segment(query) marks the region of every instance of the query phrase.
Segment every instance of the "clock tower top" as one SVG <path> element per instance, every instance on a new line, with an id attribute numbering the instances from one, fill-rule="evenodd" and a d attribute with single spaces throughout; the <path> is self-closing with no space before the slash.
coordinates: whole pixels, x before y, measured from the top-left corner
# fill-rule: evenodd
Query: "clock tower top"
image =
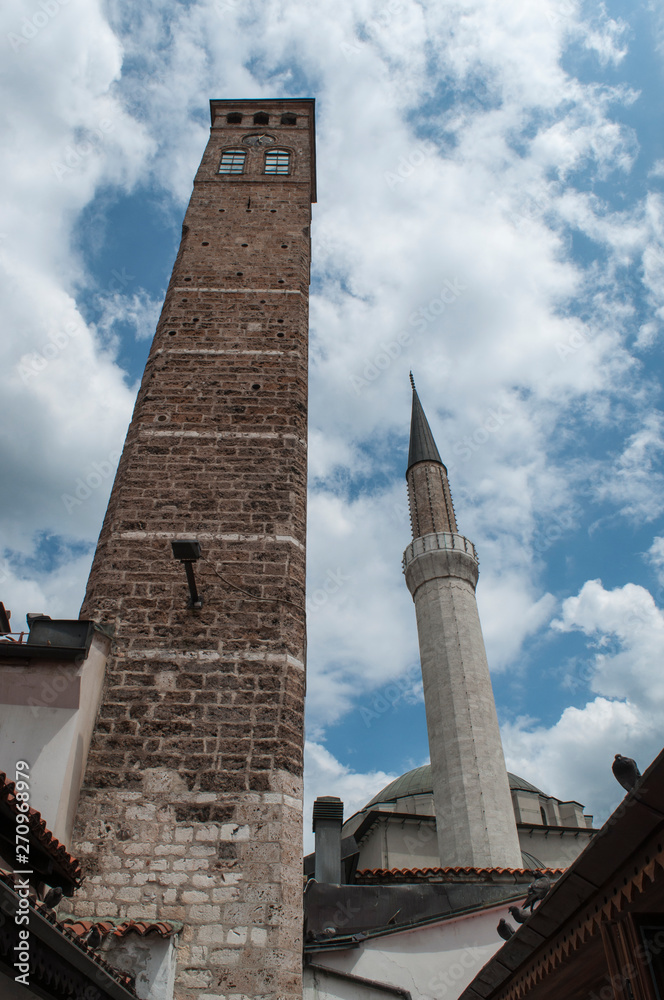
<path id="1" fill-rule="evenodd" d="M 287 179 L 290 183 L 308 184 L 311 202 L 316 202 L 315 119 L 315 99 L 296 99 L 238 100 L 210 100 L 211 128 L 211 140 L 196 177 L 197 182 L 208 180 L 210 172 L 217 173 L 219 159 L 224 151 L 232 148 L 258 151 L 262 148 L 291 153 L 292 160 Z M 224 180 L 233 182 L 270 180 L 270 174 L 265 169 L 265 162 L 261 157 L 247 156 L 244 172 L 224 175 Z"/>

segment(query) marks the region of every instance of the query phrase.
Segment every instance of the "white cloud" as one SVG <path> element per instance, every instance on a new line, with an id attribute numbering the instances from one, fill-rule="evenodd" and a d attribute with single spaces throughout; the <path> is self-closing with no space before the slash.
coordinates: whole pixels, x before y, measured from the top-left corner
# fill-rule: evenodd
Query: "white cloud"
<path id="1" fill-rule="evenodd" d="M 628 33 L 628 26 L 625 21 L 608 17 L 605 3 L 599 3 L 598 10 L 597 26 L 589 25 L 585 29 L 583 42 L 586 49 L 595 52 L 600 62 L 604 65 L 611 64 L 618 65 L 627 54 L 628 48 L 623 39 Z"/>
<path id="2" fill-rule="evenodd" d="M 74 510 L 68 510 L 62 497 L 76 491 L 79 479 L 100 476 L 96 469 L 115 465 L 135 395 L 111 355 L 84 321 L 74 296 L 89 280 L 84 263 L 73 248 L 72 227 L 101 184 L 132 186 L 152 145 L 141 126 L 128 115 L 112 91 L 122 69 L 122 45 L 104 18 L 101 5 L 94 1 L 84 5 L 59 5 L 53 14 L 15 2 L 4 5 L 0 14 L 0 36 L 9 40 L 4 81 L 5 139 L 0 156 L 4 177 L 0 203 L 0 294 L 4 336 L 0 353 L 0 420 L 10 431 L 0 442 L 3 475 L 0 490 L 0 527 L 6 559 L 26 573 L 22 557 L 33 553 L 45 535 L 83 543 L 97 536 L 112 479 L 112 469 Z M 78 569 L 77 587 L 64 587 L 72 600 L 65 613 L 76 614 L 81 599 L 85 560 L 75 558 L 67 564 Z M 36 570 L 34 580 L 40 580 L 62 614 L 66 611 L 57 593 L 58 570 L 51 583 Z M 24 589 L 19 585 L 12 602 L 16 611 L 33 610 L 22 606 Z"/>
<path id="3" fill-rule="evenodd" d="M 98 306 L 102 313 L 96 324 L 98 331 L 103 334 L 105 343 L 115 341 L 114 328 L 121 323 L 133 328 L 137 340 L 152 339 L 161 309 L 162 301 L 153 299 L 145 289 L 141 288 L 129 294 L 118 291 L 98 297 Z"/>
<path id="4" fill-rule="evenodd" d="M 54 569 L 50 558 L 47 566 L 40 566 L 38 559 L 30 565 L 14 567 L 6 560 L 0 561 L 0 583 L 3 595 L 11 595 L 11 628 L 15 633 L 27 632 L 26 613 L 45 613 L 54 618 L 77 618 L 82 598 L 80 583 L 89 573 L 93 553 L 92 549 L 83 554 L 73 555 L 65 550 L 61 552 Z"/>
<path id="5" fill-rule="evenodd" d="M 622 514 L 631 519 L 651 521 L 663 511 L 662 488 L 664 477 L 659 470 L 659 457 L 664 450 L 664 417 L 659 411 L 644 413 L 641 426 L 628 438 L 623 452 L 608 469 L 598 472 L 601 478 L 596 487 L 596 495 L 603 500 L 608 499 L 619 508 Z"/>
<path id="6" fill-rule="evenodd" d="M 664 709 L 664 687 L 660 666 L 664 652 L 664 613 L 656 607 L 652 597 L 643 587 L 630 584 L 607 591 L 597 579 L 585 583 L 577 596 L 566 599 L 562 605 L 561 616 L 552 622 L 552 627 L 559 632 L 579 631 L 588 637 L 588 659 L 580 665 L 570 679 L 573 686 L 594 692 L 597 696 L 581 708 L 566 707 L 557 723 L 547 729 L 530 718 L 505 725 L 502 731 L 508 767 L 559 798 L 573 798 L 595 809 L 601 822 L 624 795 L 611 774 L 611 764 L 616 753 L 636 758 L 643 771 L 662 747 L 661 720 Z"/>
<path id="7" fill-rule="evenodd" d="M 645 708 L 649 703 L 664 706 L 664 680 L 659 666 L 664 649 L 664 613 L 657 608 L 651 594 L 641 586 L 628 584 L 607 592 L 599 580 L 587 581 L 578 596 L 563 601 L 561 618 L 552 621 L 552 627 L 562 632 L 578 629 L 592 639 L 599 649 L 592 662 L 591 690 L 610 697 L 623 699 Z M 609 652 L 600 651 L 609 647 Z"/>
<path id="8" fill-rule="evenodd" d="M 651 325 L 660 335 L 664 318 L 664 198 L 658 193 L 651 192 L 646 199 L 645 210 L 645 219 L 648 229 L 648 239 L 642 253 L 643 281 L 657 321 Z M 649 329 L 646 334 L 641 333 L 639 345 L 650 346 L 655 338 Z"/>
<path id="9" fill-rule="evenodd" d="M 515 572 L 498 574 L 482 581 L 482 585 L 478 587 L 478 606 L 491 666 L 495 670 L 512 665 L 518 661 L 518 655 L 526 638 L 536 634 L 548 622 L 556 604 L 555 598 L 550 594 L 539 595 L 532 590 L 522 574 Z"/>
<path id="10" fill-rule="evenodd" d="M 664 537 L 656 535 L 647 554 L 648 559 L 656 571 L 660 585 L 664 585 Z"/>
<path id="11" fill-rule="evenodd" d="M 611 772 L 611 764 L 616 753 L 634 757 L 643 767 L 652 760 L 660 748 L 653 732 L 643 733 L 643 720 L 638 709 L 628 703 L 597 697 L 583 708 L 567 707 L 554 727 L 548 728 L 535 726 L 531 718 L 503 725 L 501 731 L 508 769 L 529 780 L 545 792 L 561 799 L 579 801 L 594 817 L 594 825 L 600 826 L 625 794 L 617 784 Z"/>
<path id="12" fill-rule="evenodd" d="M 349 501 L 327 491 L 314 491 L 310 497 L 309 512 L 310 538 L 308 588 L 309 681 L 308 712 L 314 734 L 321 732 L 319 727 L 337 719 L 370 691 L 409 672 L 417 657 L 417 643 L 412 602 L 400 570 L 401 550 L 399 537 L 386 539 L 383 534 L 385 519 L 398 518 L 402 526 L 404 549 L 409 539 L 408 521 L 404 520 L 401 491 L 391 490 L 383 494 Z"/>
<path id="13" fill-rule="evenodd" d="M 344 806 L 344 821 L 366 805 L 369 800 L 398 775 L 377 770 L 363 773 L 354 771 L 340 763 L 324 746 L 308 740 L 305 747 L 306 759 L 304 782 L 304 853 L 310 853 L 314 847 L 311 823 L 313 804 L 316 797 L 323 795 L 334 795 L 342 799 Z"/>

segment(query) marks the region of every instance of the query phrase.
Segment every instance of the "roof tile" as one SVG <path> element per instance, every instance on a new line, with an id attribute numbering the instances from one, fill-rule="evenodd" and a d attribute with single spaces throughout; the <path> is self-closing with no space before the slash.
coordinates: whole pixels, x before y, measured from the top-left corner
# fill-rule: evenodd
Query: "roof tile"
<path id="1" fill-rule="evenodd" d="M 356 881 L 374 880 L 397 881 L 463 881 L 479 878 L 483 880 L 490 881 L 494 878 L 502 879 L 512 877 L 520 880 L 534 875 L 556 877 L 561 876 L 566 869 L 562 868 L 544 868 L 532 869 L 457 867 L 426 867 L 421 869 L 394 868 L 390 869 L 381 868 L 360 870 L 356 874 Z"/>
<path id="2" fill-rule="evenodd" d="M 62 921 L 62 926 L 80 937 L 88 933 L 92 926 L 96 925 L 103 938 L 111 935 L 121 938 L 130 933 L 136 933 L 143 937 L 154 932 L 163 938 L 170 938 L 179 932 L 179 925 L 167 922 L 138 921 L 129 919 L 118 920 L 76 920 L 69 917 Z"/>
<path id="3" fill-rule="evenodd" d="M 59 842 L 48 828 L 45 821 L 37 810 L 30 808 L 28 812 L 28 825 L 33 836 L 44 849 L 58 864 L 64 872 L 76 886 L 80 886 L 82 882 L 82 874 L 79 861 L 68 852 L 64 845 Z M 18 813 L 15 784 L 13 781 L 9 780 L 4 772 L 0 772 L 0 801 L 5 801 L 14 814 Z"/>

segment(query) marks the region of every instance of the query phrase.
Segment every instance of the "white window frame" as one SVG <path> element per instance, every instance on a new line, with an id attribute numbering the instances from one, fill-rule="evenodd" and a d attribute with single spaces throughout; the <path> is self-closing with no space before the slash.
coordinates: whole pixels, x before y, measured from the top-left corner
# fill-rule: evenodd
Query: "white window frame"
<path id="1" fill-rule="evenodd" d="M 264 173 L 268 175 L 279 176 L 285 176 L 290 174 L 291 162 L 291 152 L 286 149 L 278 149 L 271 149 L 266 151 L 264 163 Z"/>
<path id="2" fill-rule="evenodd" d="M 223 150 L 218 170 L 218 174 L 234 174 L 236 175 L 244 173 L 246 161 L 246 150 L 238 148 Z M 225 163 L 226 158 L 231 158 Z"/>

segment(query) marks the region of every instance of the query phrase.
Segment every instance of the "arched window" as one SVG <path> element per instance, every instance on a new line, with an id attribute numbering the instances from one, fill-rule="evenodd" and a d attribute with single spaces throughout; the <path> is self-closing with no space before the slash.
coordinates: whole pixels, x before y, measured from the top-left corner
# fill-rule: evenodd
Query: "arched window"
<path id="1" fill-rule="evenodd" d="M 253 121 L 254 125 L 265 125 L 269 124 L 269 115 L 264 112 L 259 112 L 254 115 Z"/>
<path id="2" fill-rule="evenodd" d="M 289 151 L 281 149 L 274 149 L 266 152 L 265 157 L 265 174 L 271 174 L 288 175 L 290 171 L 290 155 Z"/>
<path id="3" fill-rule="evenodd" d="M 296 125 L 296 115 L 292 113 L 284 113 L 281 117 L 281 125 Z"/>
<path id="4" fill-rule="evenodd" d="M 543 806 L 540 805 L 540 813 L 543 825 L 548 825 L 548 822 L 545 810 L 544 810 Z"/>
<path id="5" fill-rule="evenodd" d="M 246 155 L 246 151 L 242 149 L 231 149 L 223 152 L 221 158 L 218 173 L 223 174 L 242 174 L 244 170 Z"/>
<path id="6" fill-rule="evenodd" d="M 232 112 L 227 115 L 227 124 L 240 124 L 242 121 L 242 114 L 238 112 Z"/>

